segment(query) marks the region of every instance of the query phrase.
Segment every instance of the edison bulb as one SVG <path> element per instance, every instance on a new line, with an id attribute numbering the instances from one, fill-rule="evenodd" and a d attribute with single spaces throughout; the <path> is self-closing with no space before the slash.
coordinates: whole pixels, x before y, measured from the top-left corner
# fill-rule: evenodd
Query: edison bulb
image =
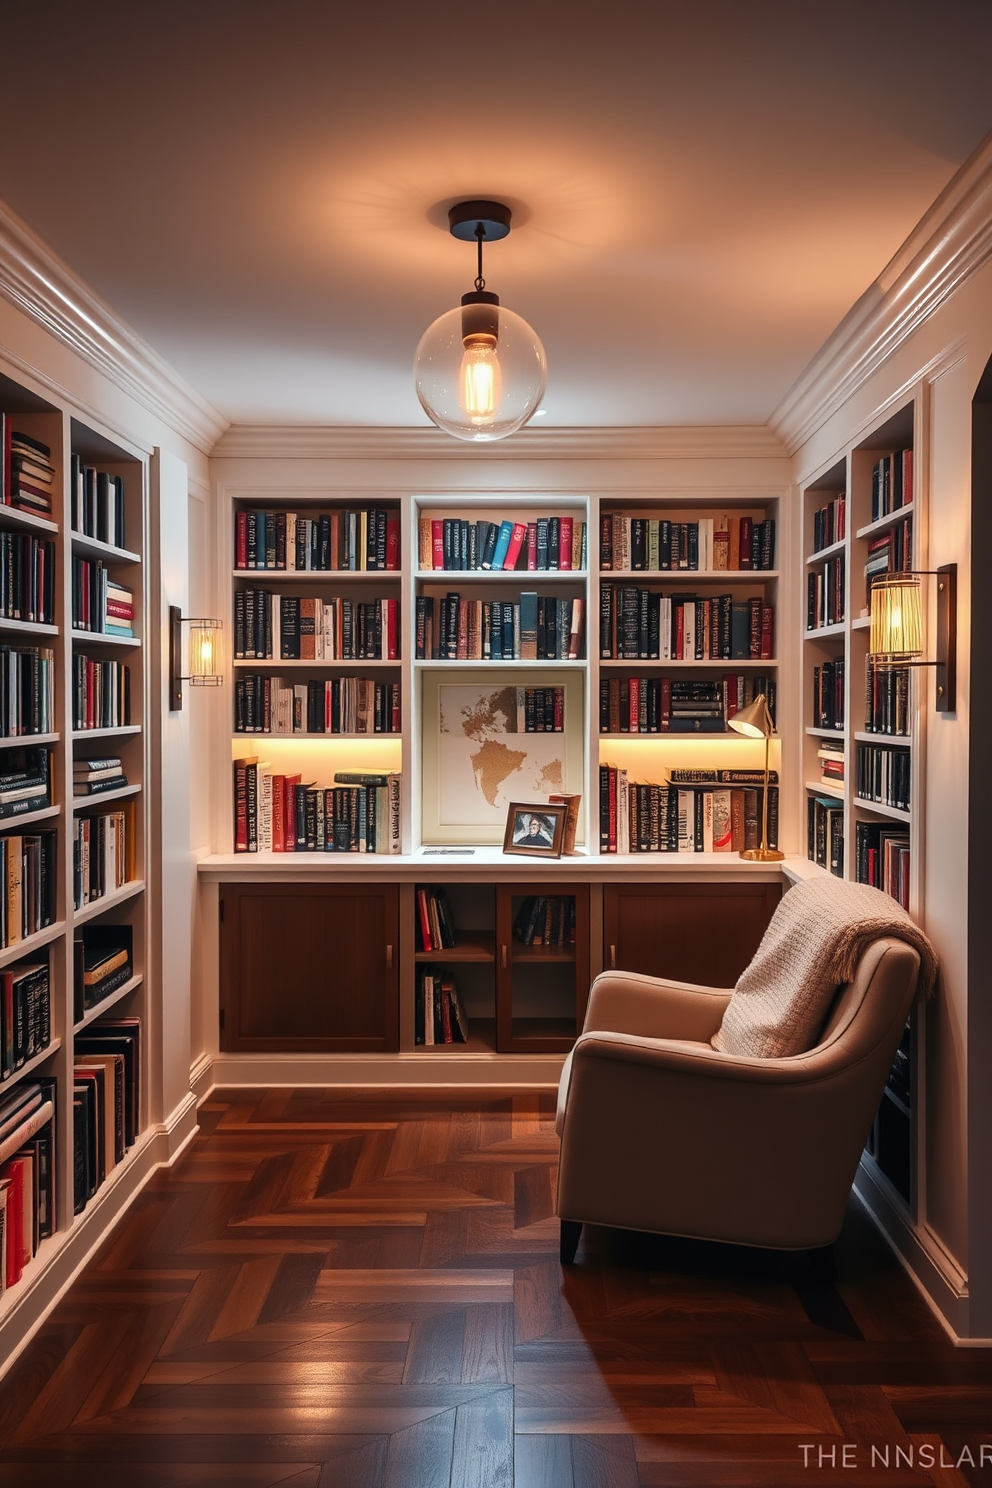
<path id="1" fill-rule="evenodd" d="M 440 316 L 422 335 L 414 362 L 415 387 L 421 406 L 436 426 L 458 438 L 471 441 L 490 441 L 502 438 L 524 425 L 538 407 L 546 387 L 546 362 L 542 344 L 533 329 L 520 316 L 500 306 L 498 310 L 498 335 L 465 334 L 462 306 Z"/>

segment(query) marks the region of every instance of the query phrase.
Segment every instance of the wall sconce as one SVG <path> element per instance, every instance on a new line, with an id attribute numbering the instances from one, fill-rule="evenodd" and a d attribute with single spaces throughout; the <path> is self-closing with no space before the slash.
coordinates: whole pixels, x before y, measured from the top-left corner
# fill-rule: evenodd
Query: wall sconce
<path id="1" fill-rule="evenodd" d="M 782 861 L 785 853 L 768 847 L 767 834 L 769 779 L 769 760 L 770 738 L 774 728 L 765 694 L 761 693 L 753 701 L 728 720 L 728 726 L 745 737 L 765 739 L 764 777 L 762 799 L 762 831 L 760 848 L 742 849 L 738 855 L 743 859 L 762 862 Z"/>
<path id="2" fill-rule="evenodd" d="M 935 571 L 893 572 L 877 576 L 871 585 L 870 660 L 876 668 L 888 669 L 905 667 L 932 666 L 936 668 L 936 711 L 953 712 L 955 707 L 956 661 L 956 564 L 947 564 Z M 926 647 L 921 578 L 936 576 L 936 658 L 931 661 L 923 659 Z"/>
<path id="3" fill-rule="evenodd" d="M 223 623 L 218 619 L 182 617 L 180 607 L 169 606 L 169 628 L 170 632 L 169 711 L 181 711 L 183 700 L 182 683 L 187 680 L 191 686 L 221 686 L 219 634 Z M 183 672 L 182 625 L 189 625 L 188 672 Z"/>

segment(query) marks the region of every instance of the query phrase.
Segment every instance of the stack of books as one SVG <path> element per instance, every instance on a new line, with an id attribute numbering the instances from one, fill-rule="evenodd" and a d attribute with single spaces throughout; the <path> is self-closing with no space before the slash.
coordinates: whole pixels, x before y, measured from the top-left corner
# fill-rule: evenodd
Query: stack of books
<path id="1" fill-rule="evenodd" d="M 78 928 L 74 941 L 74 1016 L 78 1022 L 89 1010 L 131 980 L 133 976 L 133 931 L 130 925 L 89 924 Z"/>
<path id="2" fill-rule="evenodd" d="M 18 816 L 44 808 L 50 804 L 49 783 L 49 753 L 46 748 L 19 749 L 6 755 L 0 766 L 0 819 Z"/>
<path id="3" fill-rule="evenodd" d="M 107 580 L 103 630 L 105 634 L 129 637 L 133 637 L 134 605 L 132 591 L 112 579 Z"/>
<path id="4" fill-rule="evenodd" d="M 0 1293 L 16 1283 L 35 1254 L 41 1241 L 54 1234 L 56 1210 L 56 1148 L 53 1129 L 55 1080 L 47 1079 L 15 1085 L 0 1101 Z"/>
<path id="5" fill-rule="evenodd" d="M 140 1046 L 140 1022 L 134 1018 L 111 1022 L 103 1021 L 86 1030 L 76 1038 L 73 1065 L 74 1196 L 74 1213 L 80 1213 L 136 1139 L 138 1133 Z"/>
<path id="6" fill-rule="evenodd" d="M 73 796 L 92 796 L 127 786 L 128 782 L 119 757 L 105 757 L 91 760 L 80 759 L 73 761 Z"/>
<path id="7" fill-rule="evenodd" d="M 55 468 L 51 461 L 51 451 L 49 446 L 27 434 L 13 430 L 7 416 L 0 414 L 0 436 L 3 442 L 3 468 L 0 477 L 0 502 L 42 517 L 50 517 L 52 510 L 52 493 L 55 477 Z"/>
<path id="8" fill-rule="evenodd" d="M 822 741 L 817 751 L 817 756 L 820 764 L 821 778 L 824 783 L 842 787 L 845 779 L 845 760 L 843 743 L 836 743 L 832 741 Z"/>

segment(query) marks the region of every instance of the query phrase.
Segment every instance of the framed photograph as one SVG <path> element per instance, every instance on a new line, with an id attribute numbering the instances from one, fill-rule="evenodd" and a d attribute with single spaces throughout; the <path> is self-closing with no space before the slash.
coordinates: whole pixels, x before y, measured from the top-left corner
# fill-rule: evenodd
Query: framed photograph
<path id="1" fill-rule="evenodd" d="M 497 665 L 484 666 L 472 670 L 433 668 L 422 673 L 422 726 L 419 761 L 413 759 L 413 773 L 422 772 L 421 841 L 425 844 L 500 845 L 504 839 L 508 808 L 514 801 L 546 801 L 549 796 L 582 793 L 584 770 L 584 676 L 561 669 L 526 668 L 508 676 Z"/>
<path id="2" fill-rule="evenodd" d="M 550 803 L 511 803 L 508 810 L 503 845 L 503 853 L 554 858 L 561 857 L 567 813 L 567 805 Z"/>

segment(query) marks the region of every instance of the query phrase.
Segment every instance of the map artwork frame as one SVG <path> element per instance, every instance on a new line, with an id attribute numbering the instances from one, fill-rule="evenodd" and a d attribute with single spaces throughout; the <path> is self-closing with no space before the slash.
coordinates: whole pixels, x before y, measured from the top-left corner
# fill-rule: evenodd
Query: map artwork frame
<path id="1" fill-rule="evenodd" d="M 502 853 L 553 858 L 561 858 L 567 814 L 567 805 L 541 802 L 527 803 L 513 802 L 508 809 Z"/>
<path id="2" fill-rule="evenodd" d="M 503 846 L 509 805 L 522 800 L 540 801 L 557 794 L 582 794 L 584 773 L 584 675 L 559 668 L 514 670 L 484 664 L 480 669 L 426 670 L 422 673 L 421 796 L 421 843 Z"/>

